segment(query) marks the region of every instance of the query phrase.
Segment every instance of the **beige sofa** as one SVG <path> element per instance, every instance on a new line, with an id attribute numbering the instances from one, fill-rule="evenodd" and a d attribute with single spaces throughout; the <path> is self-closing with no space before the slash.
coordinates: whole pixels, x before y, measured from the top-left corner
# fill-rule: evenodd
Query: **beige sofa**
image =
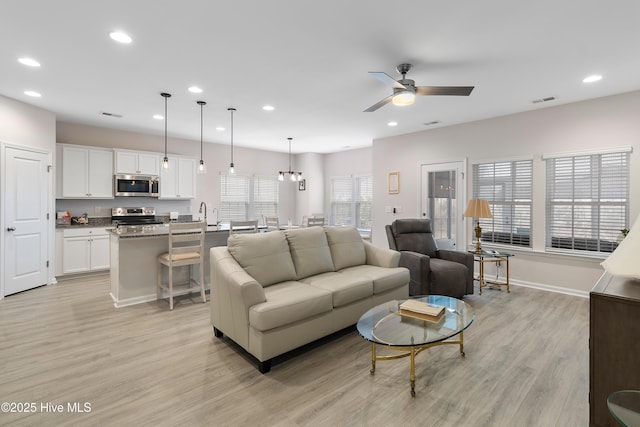
<path id="1" fill-rule="evenodd" d="M 354 227 L 310 227 L 298 229 L 255 234 L 236 234 L 229 236 L 228 247 L 213 247 L 210 251 L 211 285 L 211 323 L 217 337 L 227 336 L 257 359 L 259 371 L 269 372 L 272 358 L 357 323 L 358 318 L 371 307 L 390 300 L 408 297 L 409 270 L 398 266 L 400 256 L 398 252 L 365 243 Z"/>

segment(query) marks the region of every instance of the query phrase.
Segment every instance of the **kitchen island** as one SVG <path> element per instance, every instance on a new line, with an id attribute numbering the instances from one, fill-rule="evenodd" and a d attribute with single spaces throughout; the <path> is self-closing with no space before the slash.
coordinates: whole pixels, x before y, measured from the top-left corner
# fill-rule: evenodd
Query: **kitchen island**
<path id="1" fill-rule="evenodd" d="M 114 228 L 110 231 L 110 257 L 111 261 L 110 272 L 111 289 L 110 294 L 114 301 L 115 307 L 122 307 L 150 301 L 156 300 L 156 284 L 158 270 L 160 266 L 157 260 L 157 256 L 168 251 L 168 239 L 169 227 L 167 223 L 158 225 L 147 225 L 125 226 Z M 226 246 L 229 233 L 228 225 L 211 225 L 207 227 L 205 238 L 204 265 L 204 282 L 206 290 L 210 286 L 209 272 L 209 248 L 216 246 Z M 186 279 L 188 273 L 186 268 L 175 268 L 174 273 L 174 280 L 178 282 Z M 166 269 L 163 269 L 163 280 L 166 280 Z M 198 274 L 197 269 L 194 274 Z"/>

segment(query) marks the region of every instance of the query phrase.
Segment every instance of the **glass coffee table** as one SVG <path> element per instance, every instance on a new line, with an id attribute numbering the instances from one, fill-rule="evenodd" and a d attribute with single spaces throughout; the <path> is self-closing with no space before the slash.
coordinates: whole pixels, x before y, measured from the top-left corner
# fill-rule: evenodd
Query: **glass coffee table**
<path id="1" fill-rule="evenodd" d="M 361 316 L 357 324 L 358 331 L 361 336 L 372 343 L 372 367 L 370 371 L 371 376 L 375 373 L 377 360 L 389 360 L 410 357 L 410 379 L 411 395 L 415 398 L 415 356 L 424 350 L 431 347 L 448 344 L 459 344 L 460 352 L 464 357 L 463 332 L 476 318 L 472 307 L 460 300 L 446 296 L 434 295 L 429 296 L 414 298 L 420 301 L 436 306 L 445 306 L 445 314 L 439 321 L 433 322 L 405 316 L 400 314 L 399 305 L 405 300 L 394 300 L 374 307 Z M 402 353 L 382 356 L 376 354 L 376 346 L 383 346 L 390 349 L 399 351 Z M 459 336 L 458 340 L 449 340 L 455 336 Z"/>

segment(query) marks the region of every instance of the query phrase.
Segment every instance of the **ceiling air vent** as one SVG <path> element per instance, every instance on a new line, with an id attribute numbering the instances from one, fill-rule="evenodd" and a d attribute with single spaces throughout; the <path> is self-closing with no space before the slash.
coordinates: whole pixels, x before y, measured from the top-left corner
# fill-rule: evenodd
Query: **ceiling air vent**
<path id="1" fill-rule="evenodd" d="M 440 121 L 433 121 L 429 122 L 423 124 L 426 126 L 432 126 L 440 123 Z"/>
<path id="2" fill-rule="evenodd" d="M 534 104 L 546 102 L 555 100 L 555 97 L 551 96 L 552 97 L 547 97 L 539 99 L 532 100 L 531 102 Z"/>
<path id="3" fill-rule="evenodd" d="M 124 117 L 122 115 L 113 113 L 105 112 L 101 112 L 102 115 L 110 117 L 120 118 Z"/>

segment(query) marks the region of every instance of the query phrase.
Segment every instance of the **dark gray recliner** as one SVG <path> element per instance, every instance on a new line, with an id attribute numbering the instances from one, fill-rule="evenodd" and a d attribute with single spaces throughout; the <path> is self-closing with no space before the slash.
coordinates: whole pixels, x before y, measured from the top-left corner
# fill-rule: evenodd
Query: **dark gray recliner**
<path id="1" fill-rule="evenodd" d="M 474 261 L 473 254 L 460 251 L 438 249 L 434 238 L 430 219 L 397 219 L 392 224 L 385 226 L 390 248 L 401 253 L 400 266 L 407 267 L 410 272 L 410 284 L 409 291 L 410 295 L 431 295 L 436 294 L 460 298 L 467 294 L 473 294 L 474 289 L 473 284 Z"/>

